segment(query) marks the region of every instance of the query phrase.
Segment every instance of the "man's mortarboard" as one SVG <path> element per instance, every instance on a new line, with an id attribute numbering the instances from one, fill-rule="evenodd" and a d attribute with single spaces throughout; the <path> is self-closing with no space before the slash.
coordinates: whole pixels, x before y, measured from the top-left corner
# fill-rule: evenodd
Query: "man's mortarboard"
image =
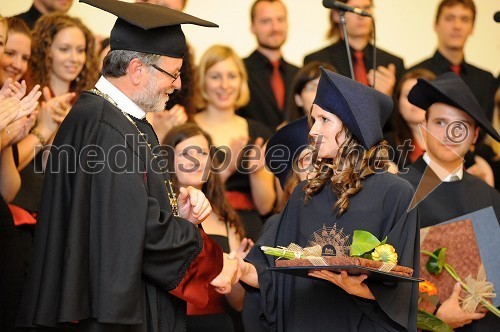
<path id="1" fill-rule="evenodd" d="M 392 99 L 388 96 L 373 89 L 344 76 L 332 72 L 320 67 L 322 74 L 319 81 L 317 93 L 313 103 L 319 106 L 326 111 L 338 116 L 344 124 L 357 139 L 365 149 L 369 149 L 383 139 L 383 135 L 382 128 L 391 115 L 394 105 Z"/>
<path id="2" fill-rule="evenodd" d="M 80 2 L 86 3 L 115 15 L 118 17 L 114 25 L 110 35 L 110 46 L 111 50 L 123 50 L 136 51 L 151 54 L 163 55 L 175 58 L 183 58 L 186 48 L 186 43 L 184 35 L 181 28 L 181 24 L 193 24 L 208 27 L 219 27 L 216 24 L 163 6 L 154 5 L 147 3 L 130 3 L 114 0 L 80 0 Z"/>
<path id="3" fill-rule="evenodd" d="M 304 116 L 280 128 L 269 140 L 266 145 L 265 161 L 268 168 L 279 180 L 283 190 L 285 187 L 286 182 L 293 170 L 293 162 L 308 145 L 308 141 L 309 129 L 307 117 Z"/>
<path id="4" fill-rule="evenodd" d="M 408 99 L 411 103 L 427 111 L 432 104 L 437 103 L 443 103 L 457 108 L 469 114 L 477 123 L 484 130 L 497 141 L 500 141 L 500 136 L 491 124 L 483 110 L 469 88 L 461 78 L 453 72 L 450 72 L 437 76 L 435 80 L 430 81 L 419 78 L 416 85 L 409 92 Z"/>

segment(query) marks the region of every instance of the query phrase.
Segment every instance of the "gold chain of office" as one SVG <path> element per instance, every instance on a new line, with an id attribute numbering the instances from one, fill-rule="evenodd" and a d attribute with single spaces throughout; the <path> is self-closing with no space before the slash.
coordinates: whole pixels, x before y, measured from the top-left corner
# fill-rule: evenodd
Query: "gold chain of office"
<path id="1" fill-rule="evenodd" d="M 102 92 L 96 88 L 94 88 L 88 91 L 103 98 L 119 109 L 129 122 L 131 122 L 137 130 L 141 137 L 146 143 L 156 161 L 157 157 L 152 151 L 151 148 L 151 144 L 147 143 L 147 135 L 142 132 L 139 128 L 134 120 L 127 113 L 120 109 L 117 103 L 108 95 Z M 173 187 L 170 179 L 164 181 L 165 186 L 167 193 L 170 206 L 174 215 L 175 216 L 179 216 L 177 198 L 173 189 Z"/>

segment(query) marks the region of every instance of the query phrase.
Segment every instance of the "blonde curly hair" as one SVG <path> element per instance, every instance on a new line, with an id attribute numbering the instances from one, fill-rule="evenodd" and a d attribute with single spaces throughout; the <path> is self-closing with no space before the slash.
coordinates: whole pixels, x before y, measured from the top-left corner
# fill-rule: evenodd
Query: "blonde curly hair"
<path id="1" fill-rule="evenodd" d="M 70 85 L 70 91 L 74 92 L 78 95 L 84 90 L 90 88 L 94 85 L 97 78 L 97 60 L 95 52 L 95 39 L 91 31 L 82 23 L 80 19 L 59 13 L 55 13 L 47 15 L 43 15 L 36 23 L 33 30 L 32 51 L 29 67 L 29 74 L 31 83 L 43 86 L 50 86 L 50 75 L 52 68 L 52 60 L 50 56 L 50 49 L 55 37 L 57 33 L 66 28 L 75 27 L 81 30 L 85 37 L 85 46 L 86 60 L 82 70 L 77 77 Z"/>
<path id="2" fill-rule="evenodd" d="M 316 167 L 318 171 L 313 179 L 310 179 L 304 188 L 306 202 L 323 189 L 327 182 L 331 180 L 331 190 L 336 193 L 338 198 L 333 207 L 337 212 L 338 217 L 348 210 L 349 202 L 349 198 L 361 190 L 364 180 L 375 173 L 388 171 L 389 163 L 388 145 L 386 141 L 382 141 L 367 150 L 363 147 L 355 136 L 354 136 L 344 124 L 335 138 L 338 143 L 340 135 L 345 135 L 345 140 L 340 146 L 337 155 L 331 159 L 323 159 L 317 163 Z"/>

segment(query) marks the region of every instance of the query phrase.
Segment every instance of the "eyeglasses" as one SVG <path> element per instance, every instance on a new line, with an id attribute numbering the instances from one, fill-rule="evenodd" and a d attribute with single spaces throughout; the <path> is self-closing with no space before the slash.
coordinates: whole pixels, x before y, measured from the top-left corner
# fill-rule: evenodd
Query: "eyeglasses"
<path id="1" fill-rule="evenodd" d="M 180 76 L 181 75 L 180 72 L 176 75 L 174 75 L 166 71 L 158 66 L 154 64 L 151 65 L 151 66 L 160 72 L 168 76 L 173 79 L 172 83 L 176 81 Z"/>

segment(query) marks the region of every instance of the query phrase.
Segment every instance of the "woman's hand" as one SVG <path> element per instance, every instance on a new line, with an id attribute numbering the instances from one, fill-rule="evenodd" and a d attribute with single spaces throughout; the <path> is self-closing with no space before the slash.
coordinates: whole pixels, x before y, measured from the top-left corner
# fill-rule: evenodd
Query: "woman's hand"
<path id="1" fill-rule="evenodd" d="M 31 113 L 35 111 L 38 106 L 38 100 L 42 93 L 39 91 L 41 86 L 37 84 L 26 96 L 27 88 L 25 81 L 24 80 L 20 83 L 18 82 L 14 82 L 9 85 L 9 87 L 13 94 L 13 97 L 20 100 L 20 108 L 19 112 L 18 117 L 19 118 L 30 115 Z"/>
<path id="2" fill-rule="evenodd" d="M 12 145 L 18 142 L 28 135 L 33 123 L 32 119 L 28 117 L 24 117 L 20 119 L 13 122 L 7 126 L 3 133 L 1 145 L 2 149 Z"/>
<path id="3" fill-rule="evenodd" d="M 188 118 L 187 114 L 184 107 L 182 105 L 176 104 L 169 110 L 160 112 L 152 113 L 152 119 L 151 123 L 159 139 L 160 143 L 163 141 L 168 133 L 173 127 L 181 125 L 187 122 Z"/>
<path id="4" fill-rule="evenodd" d="M 374 300 L 375 298 L 369 289 L 367 285 L 363 282 L 367 277 L 367 275 L 352 276 L 348 275 L 346 271 L 343 271 L 339 274 L 326 270 L 315 270 L 309 272 L 309 276 L 315 277 L 329 281 L 333 283 L 344 290 L 349 294 L 368 299 Z"/>
<path id="5" fill-rule="evenodd" d="M 248 238 L 243 238 L 236 252 L 237 252 L 238 256 L 242 258 L 243 259 L 247 256 L 249 252 L 252 248 L 254 246 L 254 242 L 250 239 Z"/>
<path id="6" fill-rule="evenodd" d="M 59 125 L 60 125 L 70 110 L 71 108 L 71 100 L 75 97 L 75 93 L 71 92 L 58 96 L 53 97 L 48 87 L 43 87 L 43 93 L 45 101 L 46 102 L 42 102 L 42 107 L 44 107 L 50 111 L 52 119 Z"/>

